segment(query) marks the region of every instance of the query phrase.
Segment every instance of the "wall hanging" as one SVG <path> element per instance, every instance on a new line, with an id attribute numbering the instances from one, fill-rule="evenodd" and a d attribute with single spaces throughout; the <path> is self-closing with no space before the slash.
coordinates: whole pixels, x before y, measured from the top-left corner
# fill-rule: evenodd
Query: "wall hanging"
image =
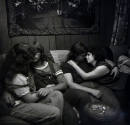
<path id="1" fill-rule="evenodd" d="M 6 0 L 7 2 L 8 27 L 9 35 L 9 36 L 28 35 L 53 35 L 74 34 L 80 34 L 93 33 L 98 32 L 99 22 L 99 13 L 100 7 L 99 0 L 48 0 Z"/>

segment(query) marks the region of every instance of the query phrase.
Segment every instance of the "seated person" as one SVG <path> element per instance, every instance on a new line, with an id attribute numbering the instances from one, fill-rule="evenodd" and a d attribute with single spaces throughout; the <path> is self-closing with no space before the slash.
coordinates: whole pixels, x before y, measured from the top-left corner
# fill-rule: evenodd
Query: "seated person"
<path id="1" fill-rule="evenodd" d="M 29 66 L 30 60 L 28 57 L 27 51 L 26 50 L 28 49 L 26 45 L 27 44 L 17 44 L 12 48 L 13 50 L 11 54 L 9 54 L 10 56 L 11 57 L 7 56 L 9 58 L 13 58 L 14 60 L 9 65 L 8 69 L 5 74 L 4 80 L 3 80 L 5 85 L 4 85 L 6 90 L 11 93 L 14 98 L 14 104 L 12 105 L 10 105 L 10 115 L 15 117 L 29 122 L 29 123 L 44 124 L 57 124 L 57 125 L 61 124 L 62 121 L 61 120 L 63 107 L 64 101 L 61 92 L 57 91 L 48 90 L 45 94 L 44 89 L 45 88 L 41 88 L 37 90 L 36 89 L 35 83 L 33 79 L 33 76 L 30 71 Z"/>

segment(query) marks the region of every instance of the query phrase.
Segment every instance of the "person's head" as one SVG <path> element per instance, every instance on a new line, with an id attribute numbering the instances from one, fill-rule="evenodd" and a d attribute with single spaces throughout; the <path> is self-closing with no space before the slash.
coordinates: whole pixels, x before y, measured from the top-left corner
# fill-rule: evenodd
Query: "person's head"
<path id="1" fill-rule="evenodd" d="M 5 76 L 6 77 L 7 77 L 11 79 L 13 78 L 15 74 L 20 73 L 25 74 L 23 75 L 28 75 L 29 63 L 30 61 L 28 51 L 29 45 L 25 43 L 22 42 L 22 43 L 15 44 L 9 51 L 6 57 L 5 62 L 7 63 L 4 63 L 3 67 L 7 69 L 3 69 L 4 73 L 4 75 L 3 80 Z"/>
<path id="2" fill-rule="evenodd" d="M 30 56 L 30 60 L 32 64 L 34 64 L 40 61 L 42 61 L 43 62 L 47 60 L 47 57 L 44 52 L 44 47 L 42 45 L 41 46 L 39 42 L 33 42 L 35 43 L 31 44 L 28 50 L 28 52 Z"/>
<path id="3" fill-rule="evenodd" d="M 98 62 L 106 60 L 105 59 L 104 54 L 101 48 L 100 49 L 98 48 L 92 48 L 88 49 L 88 52 L 86 54 L 86 59 L 88 63 L 92 64 L 96 64 Z"/>
<path id="4" fill-rule="evenodd" d="M 29 45 L 26 43 L 19 43 L 15 45 L 14 45 L 12 49 L 12 56 L 15 57 L 15 63 L 20 65 L 23 64 L 21 65 L 29 63 L 29 52 L 28 54 Z"/>
<path id="5" fill-rule="evenodd" d="M 66 60 L 73 60 L 77 62 L 83 61 L 84 59 L 84 54 L 86 53 L 87 49 L 87 47 L 81 42 L 77 42 L 73 44 L 70 50 L 70 52 L 68 56 L 68 59 Z"/>

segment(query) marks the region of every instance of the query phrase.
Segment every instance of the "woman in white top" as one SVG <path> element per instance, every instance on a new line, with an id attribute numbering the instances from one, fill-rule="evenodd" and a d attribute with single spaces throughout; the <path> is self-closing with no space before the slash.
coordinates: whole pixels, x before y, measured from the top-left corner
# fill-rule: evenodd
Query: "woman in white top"
<path id="1" fill-rule="evenodd" d="M 30 59 L 28 53 L 28 45 L 24 44 L 26 43 L 21 43 L 15 45 L 12 50 L 13 50 L 11 54 L 9 54 L 10 56 L 11 57 L 7 56 L 9 58 L 13 58 L 13 60 L 11 62 L 10 66 L 8 66 L 8 70 L 6 71 L 4 81 L 6 90 L 12 94 L 15 100 L 15 102 L 13 106 L 12 104 L 10 115 L 15 117 L 18 118 L 22 119 L 31 123 L 41 124 L 48 125 L 54 124 L 58 125 L 61 124 L 61 121 L 63 106 L 64 103 L 62 94 L 58 91 L 54 91 L 51 89 L 47 89 L 49 90 L 45 93 L 43 92 L 44 90 L 44 88 L 40 88 L 39 90 L 36 90 L 35 81 L 34 83 L 33 77 L 30 71 L 29 65 L 30 63 Z"/>

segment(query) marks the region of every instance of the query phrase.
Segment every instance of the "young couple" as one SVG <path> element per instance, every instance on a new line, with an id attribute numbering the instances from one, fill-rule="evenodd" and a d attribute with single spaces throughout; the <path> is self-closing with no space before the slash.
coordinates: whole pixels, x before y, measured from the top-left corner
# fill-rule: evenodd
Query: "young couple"
<path id="1" fill-rule="evenodd" d="M 111 59 L 112 59 L 112 53 L 110 49 L 106 47 L 102 48 L 86 48 L 84 44 L 80 42 L 76 42 L 71 48 L 67 61 L 62 67 L 67 84 L 69 87 L 64 95 L 65 99 L 73 106 L 79 111 L 81 122 L 81 124 L 85 125 L 88 124 L 102 124 L 104 125 L 106 123 L 110 125 L 111 124 L 117 124 L 118 122 L 122 125 L 124 125 L 124 120 L 118 121 L 121 112 L 119 103 L 116 96 L 115 96 L 114 92 L 119 90 L 120 86 L 117 82 L 119 78 L 118 71 Z"/>

